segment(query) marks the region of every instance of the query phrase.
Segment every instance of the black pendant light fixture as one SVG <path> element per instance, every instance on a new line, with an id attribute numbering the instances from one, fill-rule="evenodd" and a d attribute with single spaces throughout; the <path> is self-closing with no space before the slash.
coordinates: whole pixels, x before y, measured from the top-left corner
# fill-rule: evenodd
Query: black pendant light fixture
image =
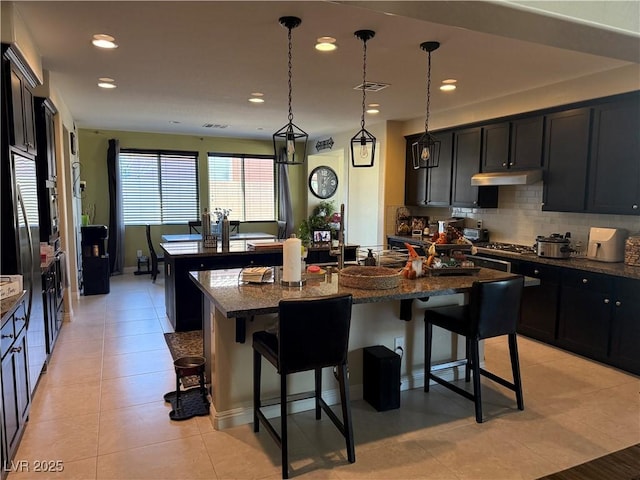
<path id="1" fill-rule="evenodd" d="M 361 129 L 351 140 L 351 158 L 353 167 L 372 167 L 374 163 L 375 153 L 376 139 L 365 127 L 366 86 L 366 63 L 367 41 L 371 39 L 375 36 L 375 32 L 370 30 L 359 30 L 353 33 L 359 39 L 363 42 L 363 70 L 362 93 L 362 106 Z"/>
<path id="2" fill-rule="evenodd" d="M 301 24 L 301 19 L 297 17 L 289 16 L 279 18 L 279 24 L 288 29 L 288 123 L 276 132 L 273 135 L 274 155 L 275 163 L 291 165 L 298 165 L 304 163 L 306 156 L 306 151 L 308 134 L 293 123 L 292 102 L 292 30 Z"/>
<path id="3" fill-rule="evenodd" d="M 440 47 L 440 43 L 434 41 L 420 43 L 420 48 L 428 53 L 427 85 L 426 94 L 426 104 L 425 131 L 418 141 L 412 144 L 412 161 L 414 169 L 429 168 L 438 167 L 439 161 L 440 145 L 440 141 L 437 140 L 429 133 L 428 126 L 430 107 L 431 66 L 431 53 Z"/>

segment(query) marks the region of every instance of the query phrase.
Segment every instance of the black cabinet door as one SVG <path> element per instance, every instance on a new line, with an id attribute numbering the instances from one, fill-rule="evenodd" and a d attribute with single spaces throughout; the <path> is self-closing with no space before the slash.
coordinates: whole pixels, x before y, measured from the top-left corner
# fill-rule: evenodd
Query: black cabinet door
<path id="1" fill-rule="evenodd" d="M 484 126 L 482 129 L 482 135 L 483 139 L 482 146 L 482 171 L 487 172 L 506 171 L 510 166 L 510 126 L 509 122 L 503 122 L 497 124 Z"/>
<path id="2" fill-rule="evenodd" d="M 497 207 L 498 193 L 498 187 L 481 187 L 471 186 L 471 177 L 480 171 L 481 137 L 481 128 L 477 127 L 454 132 L 453 167 L 451 205 L 461 207 Z"/>
<path id="3" fill-rule="evenodd" d="M 608 351 L 612 306 L 612 278 L 604 275 L 570 269 L 565 269 L 562 273 L 561 292 L 558 315 L 558 344 L 570 350 L 597 360 L 607 361 Z"/>
<path id="4" fill-rule="evenodd" d="M 11 140 L 13 145 L 32 154 L 36 154 L 36 143 L 34 113 L 33 100 L 33 95 L 25 79 L 15 66 L 11 65 L 10 72 L 11 102 L 13 135 Z"/>
<path id="5" fill-rule="evenodd" d="M 414 169 L 412 159 L 412 144 L 418 140 L 422 134 L 418 134 L 405 137 L 406 141 L 405 164 L 405 205 L 410 206 L 422 206 L 426 205 L 427 193 L 426 194 L 427 182 L 427 169 Z"/>
<path id="6" fill-rule="evenodd" d="M 444 131 L 433 135 L 440 143 L 440 148 L 439 163 L 438 167 L 427 169 L 427 181 L 428 185 L 427 190 L 427 205 L 432 206 L 449 206 L 451 202 L 452 168 L 453 140 L 453 131 Z"/>
<path id="7" fill-rule="evenodd" d="M 560 268 L 553 266 L 531 262 L 513 262 L 512 267 L 512 272 L 539 279 L 540 285 L 524 288 L 523 293 L 521 315 L 518 327 L 518 333 L 552 344 L 556 343 L 557 314 L 560 285 Z"/>
<path id="8" fill-rule="evenodd" d="M 551 114 L 546 117 L 544 157 L 545 178 L 543 196 L 543 210 L 554 211 L 581 212 L 585 210 L 586 179 L 588 159 L 590 122 L 591 112 L 589 108 L 580 108 Z"/>
<path id="9" fill-rule="evenodd" d="M 544 127 L 544 116 L 533 117 L 516 120 L 511 123 L 511 151 L 509 168 L 513 170 L 520 169 L 524 170 L 529 169 L 539 169 L 542 165 L 543 139 Z"/>
<path id="10" fill-rule="evenodd" d="M 640 281 L 622 278 L 616 278 L 615 298 L 613 302 L 613 317 L 611 331 L 611 341 L 610 362 L 614 365 L 640 376 L 640 353 L 639 349 L 640 341 Z"/>
<path id="11" fill-rule="evenodd" d="M 615 102 L 603 104 L 594 108 L 589 175 L 588 208 L 590 212 L 640 215 L 640 95 L 634 95 Z"/>

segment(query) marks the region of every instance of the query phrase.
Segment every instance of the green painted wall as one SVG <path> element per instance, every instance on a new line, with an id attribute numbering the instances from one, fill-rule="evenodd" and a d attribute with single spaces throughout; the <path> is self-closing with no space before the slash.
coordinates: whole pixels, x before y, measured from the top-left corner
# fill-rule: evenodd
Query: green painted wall
<path id="1" fill-rule="evenodd" d="M 91 223 L 109 225 L 109 201 L 106 161 L 109 138 L 119 138 L 121 148 L 161 149 L 199 151 L 199 176 L 201 205 L 208 208 L 207 152 L 262 154 L 272 154 L 272 141 L 214 137 L 203 137 L 135 132 L 78 129 L 78 158 L 80 163 L 81 179 L 86 182 L 86 188 L 82 195 L 82 211 L 95 211 L 91 219 Z M 289 179 L 293 202 L 296 228 L 306 216 L 306 168 L 302 166 L 291 166 L 289 170 Z M 144 255 L 148 254 L 144 226 L 127 226 L 125 233 L 125 267 L 136 266 L 136 253 L 138 249 L 142 250 Z M 171 226 L 152 226 L 152 238 L 156 246 L 161 242 L 160 236 L 164 233 L 188 233 L 188 226 Z M 275 224 L 242 224 L 241 231 L 262 231 L 275 234 L 277 230 Z"/>

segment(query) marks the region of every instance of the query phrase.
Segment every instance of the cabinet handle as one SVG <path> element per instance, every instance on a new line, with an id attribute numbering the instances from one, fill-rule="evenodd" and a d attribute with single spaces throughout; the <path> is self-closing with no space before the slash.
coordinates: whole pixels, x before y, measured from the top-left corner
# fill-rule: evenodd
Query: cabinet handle
<path id="1" fill-rule="evenodd" d="M 615 304 L 617 307 L 621 306 L 621 302 L 620 301 L 616 301 Z"/>
<path id="2" fill-rule="evenodd" d="M 588 279 L 584 278 L 582 280 L 583 285 L 584 284 L 588 283 Z"/>
<path id="3" fill-rule="evenodd" d="M 632 206 L 632 210 L 633 209 L 635 210 L 639 208 L 637 204 L 635 204 Z"/>
<path id="4" fill-rule="evenodd" d="M 608 299 L 604 299 L 604 303 L 607 304 L 611 303 L 610 302 L 610 300 Z"/>
<path id="5" fill-rule="evenodd" d="M 4 334 L 0 336 L 0 338 L 14 338 L 14 335 L 12 334 L 4 335 Z"/>
<path id="6" fill-rule="evenodd" d="M 509 162 L 509 166 L 513 166 L 514 164 L 514 162 Z"/>
<path id="7" fill-rule="evenodd" d="M 536 275 L 538 275 L 540 273 L 539 270 L 535 269 L 533 273 Z"/>
<path id="8" fill-rule="evenodd" d="M 502 165 L 504 167 L 508 166 L 507 165 L 507 162 L 503 162 Z"/>
<path id="9" fill-rule="evenodd" d="M 18 347 L 13 347 L 11 350 L 12 353 L 20 353 L 22 349 L 22 346 Z"/>

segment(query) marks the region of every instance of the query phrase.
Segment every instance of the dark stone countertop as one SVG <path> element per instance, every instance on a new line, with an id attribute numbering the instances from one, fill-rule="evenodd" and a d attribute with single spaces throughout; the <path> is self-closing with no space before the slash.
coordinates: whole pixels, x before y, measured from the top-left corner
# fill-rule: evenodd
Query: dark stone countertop
<path id="1" fill-rule="evenodd" d="M 190 272 L 192 279 L 209 300 L 228 318 L 274 313 L 278 312 L 278 302 L 285 298 L 301 298 L 330 295 L 340 293 L 352 293 L 354 304 L 380 302 L 395 300 L 404 300 L 467 292 L 475 280 L 503 278 L 512 277 L 508 273 L 483 268 L 476 275 L 446 276 L 429 276 L 411 280 L 401 278 L 398 287 L 390 289 L 374 290 L 351 288 L 340 285 L 338 273 L 307 278 L 306 284 L 300 288 L 282 286 L 277 281 L 261 284 L 245 284 L 239 282 L 240 269 L 197 271 Z"/>
<path id="2" fill-rule="evenodd" d="M 253 255 L 267 253 L 282 252 L 282 242 L 285 240 L 231 240 L 229 250 L 223 251 L 220 241 L 216 248 L 210 247 L 204 247 L 202 242 L 169 242 L 161 243 L 160 246 L 166 255 L 180 257 L 203 257 L 214 256 L 237 255 Z M 331 248 L 327 247 L 308 247 L 309 251 L 327 251 Z M 258 244 L 263 248 L 253 249 L 248 245 L 253 243 Z M 346 245 L 345 249 L 356 249 L 358 245 Z M 264 247 L 273 243 L 273 248 Z"/>
<path id="3" fill-rule="evenodd" d="M 12 313 L 19 303 L 27 293 L 24 289 L 23 292 L 19 294 L 8 297 L 0 300 L 0 310 L 3 323 L 4 323 L 5 317 Z"/>
<path id="4" fill-rule="evenodd" d="M 553 259 L 540 257 L 533 253 L 529 254 L 522 254 L 478 247 L 478 254 L 504 258 L 510 260 L 514 260 L 525 261 L 568 268 L 603 274 L 640 280 L 640 266 L 635 266 L 627 265 L 622 262 L 612 263 L 602 262 L 590 260 L 584 257 L 572 257 L 564 259 Z M 405 241 L 408 243 L 430 246 L 430 242 L 416 237 L 406 237 L 395 235 L 389 235 L 388 238 L 399 241 Z"/>

